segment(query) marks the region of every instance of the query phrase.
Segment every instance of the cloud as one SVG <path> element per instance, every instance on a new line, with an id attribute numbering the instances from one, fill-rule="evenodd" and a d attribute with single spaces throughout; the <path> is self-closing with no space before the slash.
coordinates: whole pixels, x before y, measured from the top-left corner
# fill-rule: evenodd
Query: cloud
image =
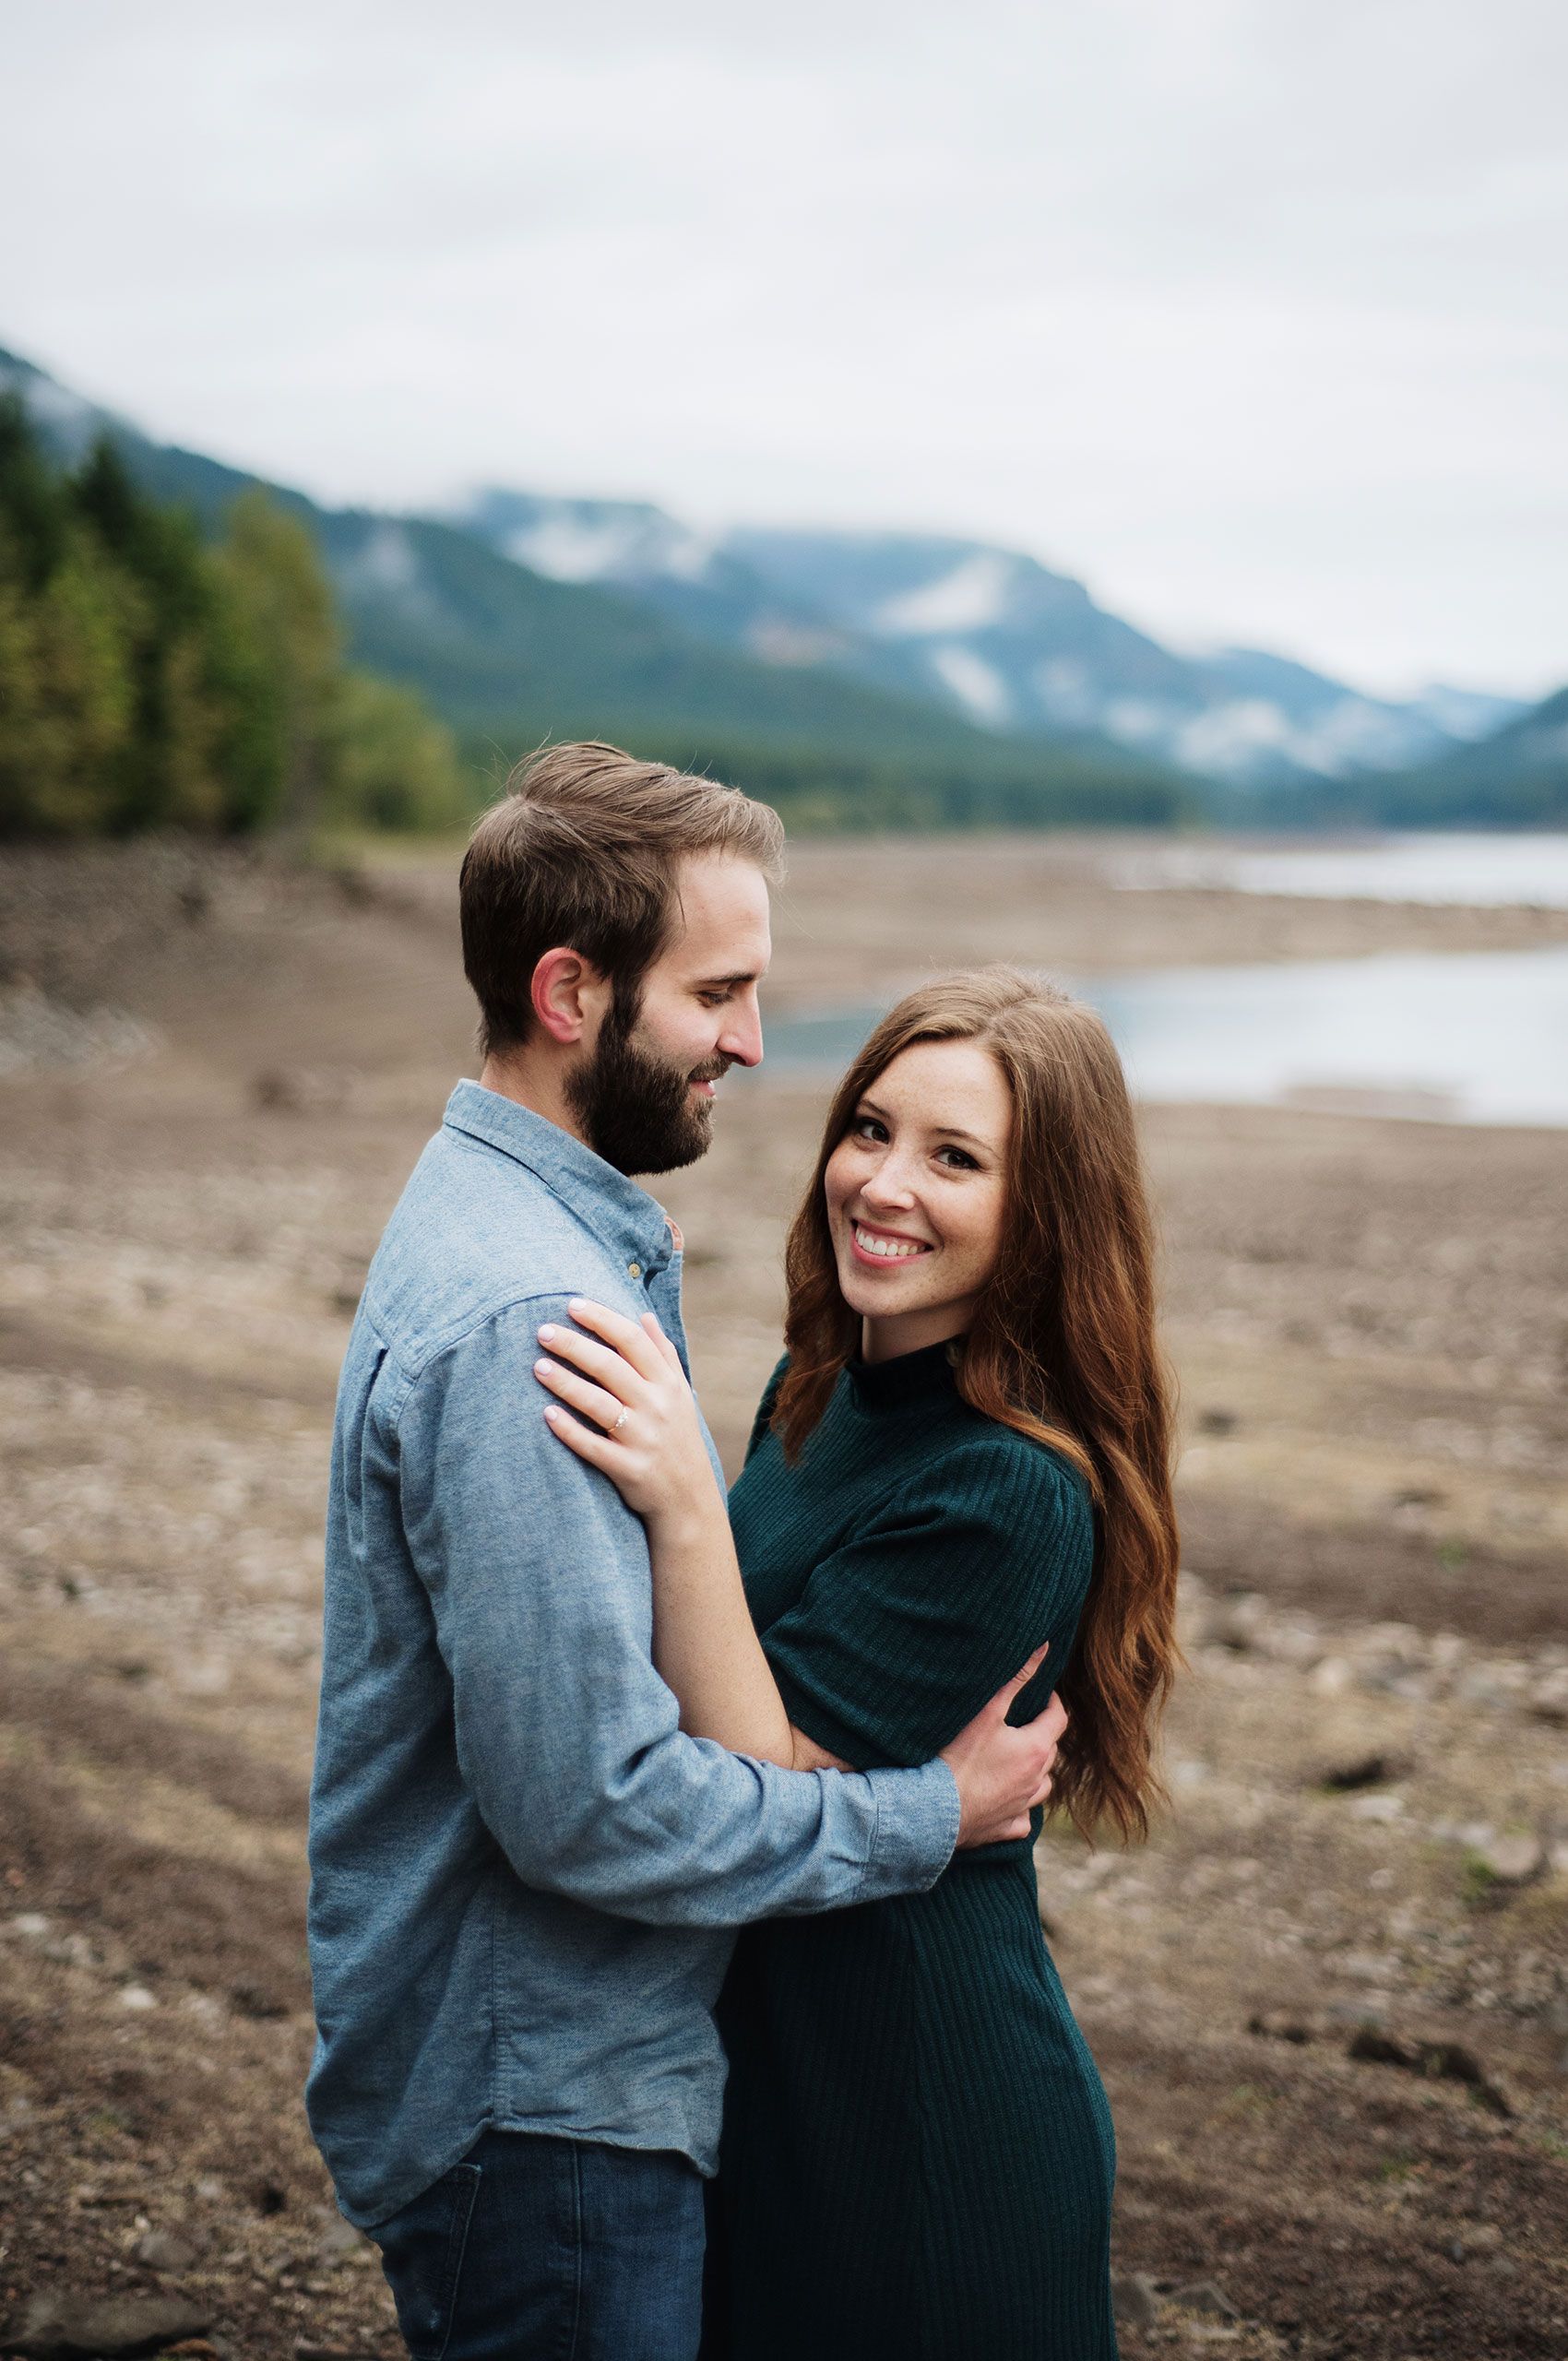
<path id="1" fill-rule="evenodd" d="M 944 528 L 1004 539 L 1086 575 L 1104 599 L 1171 634 L 1276 644 L 1374 683 L 1440 674 L 1544 688 L 1565 672 L 1568 341 L 1559 256 L 1568 243 L 1568 156 L 1560 125 L 1568 19 L 1552 0 L 1100 0 L 1097 6 L 805 0 L 786 13 L 590 0 L 568 13 L 481 5 L 103 6 L 64 0 L 13 30 L 0 131 L 0 202 L 29 225 L 0 335 L 165 433 L 346 499 L 420 503 L 477 479 L 656 497 L 684 513 Z"/>

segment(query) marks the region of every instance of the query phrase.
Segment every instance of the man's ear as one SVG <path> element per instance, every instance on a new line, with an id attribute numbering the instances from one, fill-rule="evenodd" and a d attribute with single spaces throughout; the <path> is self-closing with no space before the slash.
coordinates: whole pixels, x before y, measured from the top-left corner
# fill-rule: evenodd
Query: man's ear
<path id="1" fill-rule="evenodd" d="M 592 1027 L 594 1017 L 606 995 L 606 985 L 598 968 L 576 951 L 562 945 L 548 950 L 536 964 L 531 979 L 530 999 L 536 1019 L 547 1036 L 562 1046 L 576 1046 Z"/>

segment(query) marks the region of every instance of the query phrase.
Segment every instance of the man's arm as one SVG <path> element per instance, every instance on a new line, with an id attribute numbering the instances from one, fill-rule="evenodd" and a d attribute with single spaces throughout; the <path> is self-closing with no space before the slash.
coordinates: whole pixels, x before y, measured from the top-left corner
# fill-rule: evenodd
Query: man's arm
<path id="1" fill-rule="evenodd" d="M 651 1584 L 644 1529 L 606 1478 L 580 1464 L 549 1434 L 531 1372 L 540 1320 L 563 1316 L 564 1300 L 535 1299 L 500 1313 L 441 1355 L 422 1373 L 396 1420 L 404 1524 L 414 1564 L 432 1598 L 439 1646 L 452 1679 L 458 1763 L 487 1824 L 523 1881 L 624 1916 L 662 1924 L 735 1925 L 756 1917 L 815 1911 L 928 1887 L 948 1861 L 959 1829 L 959 1793 L 944 1765 L 857 1774 L 787 1772 L 682 1733 L 677 1703 L 651 1663 Z"/>

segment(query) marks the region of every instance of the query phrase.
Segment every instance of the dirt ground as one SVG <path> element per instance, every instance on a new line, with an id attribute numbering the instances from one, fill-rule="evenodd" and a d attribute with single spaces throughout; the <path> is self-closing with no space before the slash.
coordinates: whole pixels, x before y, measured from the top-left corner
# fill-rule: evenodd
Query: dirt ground
<path id="1" fill-rule="evenodd" d="M 1127 2283 L 1123 2352 L 1483 2361 L 1568 2355 L 1568 1132 L 1485 1131 L 1274 1110 L 1147 1109 L 1144 1130 L 1164 1244 L 1167 1336 L 1182 1388 L 1185 1675 L 1165 1730 L 1171 1806 L 1141 1852 L 1041 1844 L 1041 1904 L 1054 1953 L 1110 2091 L 1120 2141 L 1115 2265 Z M 337 2218 L 299 2106 L 312 2033 L 303 1939 L 303 1829 L 317 1669 L 321 1514 L 336 1366 L 376 1234 L 470 1049 L 449 857 L 390 855 L 334 875 L 149 848 L 0 860 L 0 2309 L 59 2290 L 168 2296 L 238 2361 L 398 2351 L 374 2253 Z M 1446 910 L 1108 889 L 1090 844 L 1051 840 L 801 847 L 778 919 L 777 1008 L 862 999 L 938 966 L 1001 955 L 1068 969 L 1568 940 L 1568 913 Z M 731 1461 L 778 1344 L 779 1233 L 813 1148 L 820 1094 L 761 1078 L 727 1084 L 711 1157 L 660 1187 L 689 1240 L 688 1310 L 699 1387 Z"/>

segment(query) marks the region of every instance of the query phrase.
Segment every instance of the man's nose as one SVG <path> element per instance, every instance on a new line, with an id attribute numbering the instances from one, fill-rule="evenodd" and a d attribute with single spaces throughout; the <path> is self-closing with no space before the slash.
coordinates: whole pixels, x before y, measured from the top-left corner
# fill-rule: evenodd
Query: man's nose
<path id="1" fill-rule="evenodd" d="M 716 1046 L 718 1052 L 746 1067 L 754 1067 L 762 1062 L 764 1050 L 760 1012 L 754 1001 L 750 1007 L 733 1010 Z"/>

